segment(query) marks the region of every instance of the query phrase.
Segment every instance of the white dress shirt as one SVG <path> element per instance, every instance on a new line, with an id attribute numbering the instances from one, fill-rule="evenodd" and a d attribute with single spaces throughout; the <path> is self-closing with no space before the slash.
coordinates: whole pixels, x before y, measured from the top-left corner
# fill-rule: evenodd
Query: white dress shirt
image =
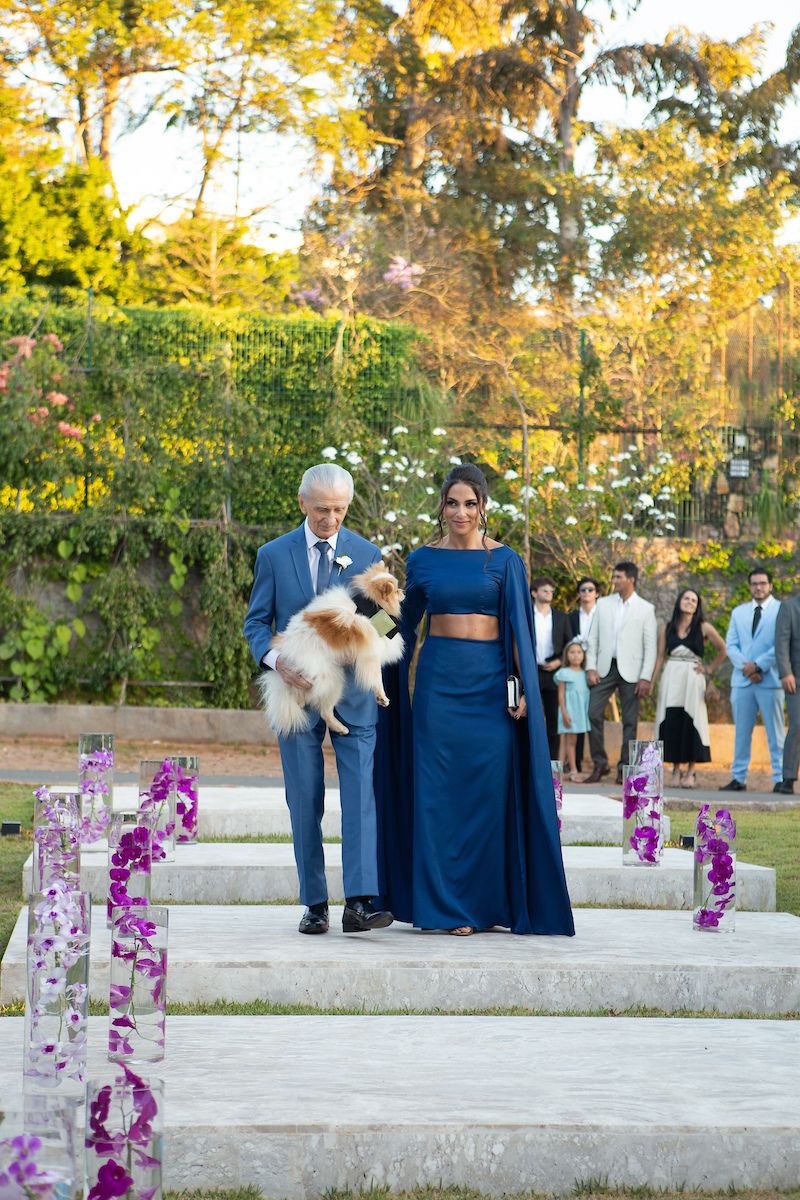
<path id="1" fill-rule="evenodd" d="M 553 639 L 553 623 L 552 608 L 546 614 L 542 614 L 534 604 L 535 639 L 537 664 L 542 667 L 548 659 L 553 657 L 554 650 Z"/>
<path id="2" fill-rule="evenodd" d="M 331 561 L 335 558 L 338 535 L 338 531 L 325 540 L 319 538 L 311 531 L 307 517 L 303 526 L 306 540 L 309 569 L 311 578 L 312 590 L 316 592 L 317 581 L 320 558 L 320 552 L 317 548 L 317 541 L 326 540 L 331 547 L 332 552 Z M 262 661 L 267 668 L 274 669 L 279 655 L 278 650 L 269 650 Z"/>
<path id="3" fill-rule="evenodd" d="M 591 610 L 587 612 L 582 608 L 579 609 L 579 632 L 578 636 L 580 640 L 584 645 L 588 644 L 589 634 L 591 627 L 595 617 L 596 605 L 594 605 Z"/>
<path id="4" fill-rule="evenodd" d="M 612 658 L 616 659 L 618 656 L 618 647 L 619 635 L 626 621 L 631 608 L 637 598 L 635 591 L 627 600 L 623 600 L 619 593 L 616 594 L 616 605 L 614 629 L 614 643 L 612 653 Z"/>

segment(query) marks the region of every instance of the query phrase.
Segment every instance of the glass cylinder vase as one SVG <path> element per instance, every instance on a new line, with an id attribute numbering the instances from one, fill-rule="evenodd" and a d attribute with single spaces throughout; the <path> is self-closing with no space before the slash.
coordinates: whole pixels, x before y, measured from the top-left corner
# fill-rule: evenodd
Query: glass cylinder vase
<path id="1" fill-rule="evenodd" d="M 108 858 L 109 878 L 107 898 L 107 921 L 111 924 L 112 908 L 117 907 L 136 906 L 140 907 L 149 905 L 151 897 L 152 831 L 148 815 L 135 812 L 119 812 L 113 814 L 108 830 Z"/>
<path id="2" fill-rule="evenodd" d="M 664 843 L 663 825 L 664 807 L 662 780 L 664 771 L 651 771 L 647 763 L 623 767 L 623 832 L 622 837 L 623 865 L 658 866 L 662 858 Z"/>
<path id="3" fill-rule="evenodd" d="M 561 833 L 563 826 L 562 814 L 563 804 L 563 766 L 561 760 L 551 760 L 550 765 L 554 792 L 558 829 Z"/>
<path id="4" fill-rule="evenodd" d="M 179 755 L 174 757 L 176 768 L 176 841 L 180 844 L 196 843 L 198 832 L 199 768 L 199 757 L 195 755 Z"/>
<path id="5" fill-rule="evenodd" d="M 10 1106 L 4 1101 L 0 1109 L 0 1198 L 34 1198 L 38 1200 L 83 1200 L 83 1160 L 79 1154 L 78 1131 L 79 1097 L 69 1098 L 56 1095 L 27 1094 L 18 1106 Z"/>
<path id="6" fill-rule="evenodd" d="M 139 770 L 139 812 L 148 816 L 153 833 L 152 846 L 152 863 L 173 861 L 175 856 L 177 783 L 177 767 L 173 756 L 156 760 L 141 760 Z"/>
<path id="7" fill-rule="evenodd" d="M 59 885 L 53 885 L 44 893 L 34 893 L 29 899 L 23 1075 L 26 1090 L 61 1088 L 66 1093 L 82 1091 L 85 1076 L 88 1021 L 88 993 L 91 915 L 91 896 Z"/>
<path id="8" fill-rule="evenodd" d="M 86 733 L 79 736 L 79 771 L 82 802 L 82 839 L 85 844 L 90 844 L 102 839 L 109 823 L 113 802 L 113 778 L 115 758 L 114 749 L 114 735 L 107 733 Z"/>
<path id="9" fill-rule="evenodd" d="M 60 882 L 73 890 L 80 890 L 81 810 L 80 792 L 75 791 L 51 790 L 44 785 L 34 792 L 34 835 L 32 891 L 45 892 L 51 884 Z"/>
<path id="10" fill-rule="evenodd" d="M 663 796 L 663 755 L 664 743 L 660 740 L 637 739 L 629 741 L 629 766 L 639 768 L 639 775 L 647 774 L 648 778 L 647 788 L 650 793 Z"/>
<path id="11" fill-rule="evenodd" d="M 127 1200 L 162 1200 L 162 1181 L 164 1086 L 162 1079 L 143 1079 L 123 1064 L 121 1073 L 110 1081 L 90 1080 L 87 1090 L 85 1129 L 85 1166 L 88 1189 L 87 1200 L 106 1200 L 111 1197 L 123 1197 Z"/>
<path id="12" fill-rule="evenodd" d="M 161 906 L 151 906 L 146 909 L 116 908 L 112 909 L 112 924 L 109 1005 L 110 1009 L 108 1054 L 111 1061 L 136 1063 L 161 1061 L 165 1056 L 166 988 L 168 909 Z"/>
<path id="13" fill-rule="evenodd" d="M 696 821 L 694 847 L 694 877 L 693 928 L 698 931 L 733 932 L 735 928 L 736 896 L 736 823 L 728 809 L 718 809 L 713 817 L 708 803 L 700 808 Z"/>

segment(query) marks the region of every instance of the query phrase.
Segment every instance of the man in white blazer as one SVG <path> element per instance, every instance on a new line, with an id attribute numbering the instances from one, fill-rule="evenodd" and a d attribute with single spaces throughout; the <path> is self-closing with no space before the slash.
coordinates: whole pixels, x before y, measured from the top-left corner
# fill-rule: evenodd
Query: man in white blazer
<path id="1" fill-rule="evenodd" d="M 597 783 L 610 770 L 604 742 L 604 717 L 606 705 L 614 691 L 619 694 L 623 728 L 620 760 L 617 767 L 617 783 L 622 783 L 622 767 L 629 762 L 629 741 L 636 738 L 640 698 L 650 693 L 657 652 L 657 624 L 654 606 L 640 597 L 636 591 L 638 568 L 633 562 L 620 562 L 614 568 L 612 580 L 614 594 L 598 599 L 589 635 L 587 654 L 587 681 L 591 691 L 589 711 L 590 723 L 590 746 L 594 767 L 586 782 Z"/>
<path id="2" fill-rule="evenodd" d="M 784 744 L 784 696 L 776 664 L 776 624 L 781 604 L 772 594 L 772 577 L 764 567 L 754 567 L 749 574 L 748 581 L 752 599 L 733 610 L 726 638 L 728 654 L 733 666 L 731 682 L 731 704 L 735 728 L 734 756 L 731 781 L 721 790 L 730 791 L 744 791 L 750 762 L 752 735 L 759 711 L 767 734 L 773 780 L 776 784 L 782 781 L 782 756 Z"/>

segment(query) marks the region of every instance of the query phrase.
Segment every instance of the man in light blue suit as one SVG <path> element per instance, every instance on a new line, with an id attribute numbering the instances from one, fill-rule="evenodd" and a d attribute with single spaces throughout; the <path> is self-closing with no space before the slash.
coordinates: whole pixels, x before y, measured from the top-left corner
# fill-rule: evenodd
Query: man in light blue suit
<path id="1" fill-rule="evenodd" d="M 782 754 L 784 742 L 784 698 L 776 666 L 775 633 L 780 603 L 772 594 L 772 577 L 765 568 L 755 567 L 750 571 L 749 582 L 752 600 L 733 609 L 726 639 L 727 652 L 734 668 L 731 683 L 731 702 L 735 726 L 735 741 L 731 780 L 722 791 L 744 791 L 751 754 L 752 735 L 759 711 L 767 734 L 772 772 L 775 782 L 782 780 Z"/>
<path id="2" fill-rule="evenodd" d="M 277 671 L 287 683 L 305 690 L 311 685 L 271 648 L 273 634 L 284 629 L 293 615 L 329 586 L 346 583 L 382 557 L 375 546 L 342 525 L 354 492 L 351 473 L 330 462 L 309 468 L 302 477 L 298 498 L 305 520 L 300 527 L 258 548 L 254 581 L 244 632 L 258 666 Z M 373 761 L 376 738 L 377 706 L 373 695 L 357 687 L 351 676 L 336 713 L 349 729 L 348 735 L 330 734 L 337 761 L 341 797 L 343 878 L 346 901 L 342 923 L 344 932 L 362 932 L 392 924 L 392 914 L 374 908 L 372 900 L 378 893 L 376 810 L 373 786 Z M 322 745 L 327 726 L 318 713 L 309 731 L 278 738 L 302 901 L 307 908 L 298 928 L 302 934 L 326 933 L 330 927 L 321 824 L 324 810 L 324 765 Z"/>

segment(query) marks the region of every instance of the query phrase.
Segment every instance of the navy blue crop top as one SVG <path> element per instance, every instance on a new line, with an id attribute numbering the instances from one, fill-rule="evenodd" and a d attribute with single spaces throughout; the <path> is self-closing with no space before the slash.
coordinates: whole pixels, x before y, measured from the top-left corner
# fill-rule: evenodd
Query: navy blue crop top
<path id="1" fill-rule="evenodd" d="M 499 616 L 502 584 L 509 564 L 509 556 L 515 552 L 503 545 L 492 550 L 490 554 L 483 550 L 449 550 L 424 546 L 413 552 L 407 559 L 405 612 L 416 626 L 425 610 L 430 614 L 479 614 Z"/>

